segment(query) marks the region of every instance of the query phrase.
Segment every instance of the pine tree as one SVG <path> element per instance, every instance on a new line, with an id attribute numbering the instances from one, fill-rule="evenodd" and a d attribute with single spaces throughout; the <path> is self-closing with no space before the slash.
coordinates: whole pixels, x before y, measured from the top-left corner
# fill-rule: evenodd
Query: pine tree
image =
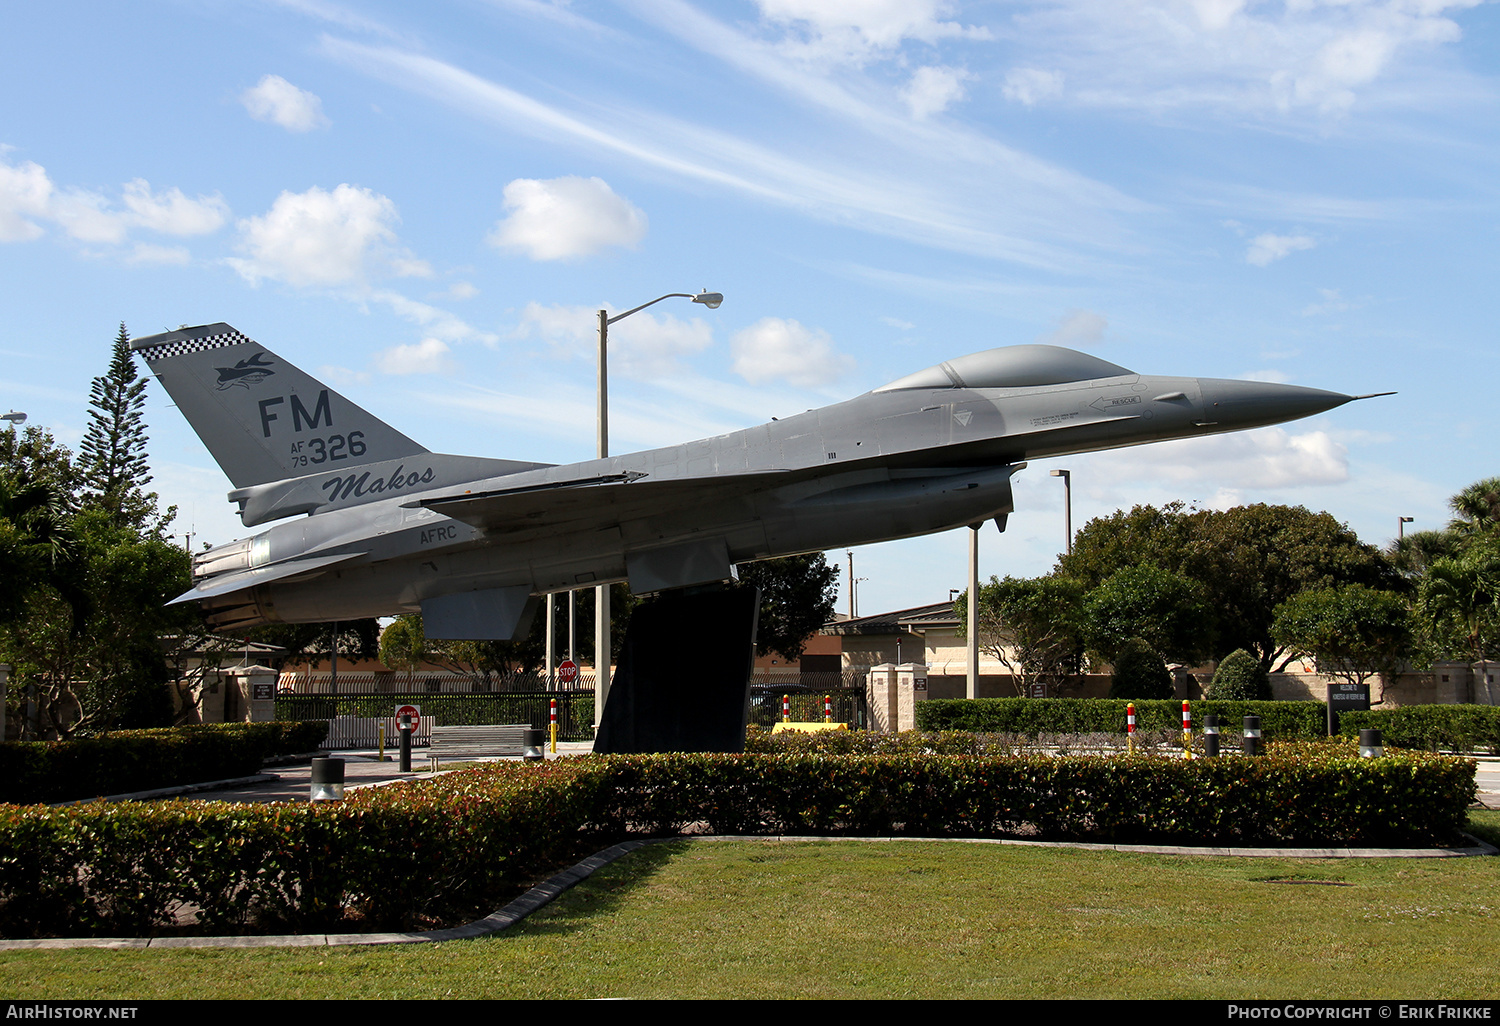
<path id="1" fill-rule="evenodd" d="M 130 337 L 123 321 L 113 345 L 112 358 L 107 374 L 93 379 L 90 398 L 89 426 L 81 446 L 80 461 L 83 471 L 86 504 L 106 511 L 117 523 L 158 534 L 172 517 L 172 510 L 162 520 L 156 517 L 156 494 L 143 492 L 150 479 L 146 453 L 147 437 L 143 420 L 146 380 L 138 375 L 129 346 Z"/>

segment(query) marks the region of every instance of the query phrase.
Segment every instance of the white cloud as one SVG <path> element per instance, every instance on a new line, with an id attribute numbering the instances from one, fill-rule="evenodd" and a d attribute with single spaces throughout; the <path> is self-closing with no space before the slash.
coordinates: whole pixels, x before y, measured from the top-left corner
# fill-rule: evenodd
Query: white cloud
<path id="1" fill-rule="evenodd" d="M 902 94 L 914 117 L 921 119 L 944 110 L 965 97 L 964 81 L 975 77 L 965 69 L 939 66 L 924 66 L 917 69 Z"/>
<path id="2" fill-rule="evenodd" d="M 448 341 L 476 340 L 490 344 L 499 340 L 496 334 L 476 329 L 452 313 L 387 290 L 374 290 L 366 298 L 386 305 L 397 315 L 422 327 L 426 335 Z"/>
<path id="3" fill-rule="evenodd" d="M 129 219 L 133 224 L 161 233 L 179 236 L 207 234 L 218 230 L 229 217 L 229 209 L 222 197 L 217 194 L 211 197 L 199 196 L 196 200 L 190 199 L 175 187 L 159 193 L 153 193 L 147 180 L 137 178 L 123 186 L 123 201 L 130 212 Z"/>
<path id="4" fill-rule="evenodd" d="M 932 44 L 943 38 L 965 37 L 982 39 L 989 38 L 988 30 L 939 20 L 952 6 L 942 0 L 756 0 L 765 21 L 790 28 L 791 33 L 782 43 L 783 50 L 795 56 L 817 60 L 834 59 L 858 61 L 895 50 L 908 38 Z"/>
<path id="5" fill-rule="evenodd" d="M 1317 289 L 1322 301 L 1318 303 L 1309 304 L 1301 312 L 1303 316 L 1316 316 L 1326 314 L 1342 312 L 1355 308 L 1355 304 L 1343 298 L 1339 290 L 1327 289 Z"/>
<path id="6" fill-rule="evenodd" d="M 478 295 L 480 290 L 470 282 L 464 281 L 453 282 L 448 289 L 437 295 L 443 298 L 462 300 L 470 299 Z"/>
<path id="7" fill-rule="evenodd" d="M 127 263 L 155 265 L 185 265 L 191 262 L 191 255 L 185 246 L 164 246 L 141 243 L 137 243 L 127 258 Z"/>
<path id="8" fill-rule="evenodd" d="M 1040 101 L 1060 96 L 1063 90 L 1064 77 L 1060 72 L 1050 71 L 1036 68 L 1011 68 L 1006 74 L 1002 89 L 1002 93 L 1006 98 L 1027 106 L 1033 106 Z"/>
<path id="9" fill-rule="evenodd" d="M 322 111 L 320 98 L 313 93 L 300 89 L 278 75 L 265 75 L 257 85 L 241 94 L 240 101 L 252 117 L 260 121 L 276 124 L 292 132 L 303 133 L 319 128 L 327 128 L 331 123 Z"/>
<path id="10" fill-rule="evenodd" d="M 411 276 L 431 274 L 425 263 L 396 248 L 393 225 L 400 220 L 393 201 L 368 189 L 342 183 L 330 193 L 316 186 L 303 193 L 283 192 L 265 215 L 241 220 L 238 247 L 247 257 L 229 259 L 229 263 L 254 285 L 265 277 L 296 286 L 324 286 L 358 284 L 375 275 Z"/>
<path id="11" fill-rule="evenodd" d="M 570 176 L 547 180 L 515 179 L 504 188 L 504 205 L 509 215 L 497 223 L 487 240 L 498 248 L 517 251 L 539 261 L 564 259 L 591 255 L 609 246 L 635 248 L 647 231 L 647 215 L 616 193 L 602 179 Z"/>
<path id="12" fill-rule="evenodd" d="M 828 332 L 807 328 L 795 320 L 767 317 L 735 334 L 731 341 L 734 371 L 754 385 L 775 379 L 783 379 L 796 386 L 811 387 L 829 383 L 852 370 L 855 362 L 852 356 L 836 352 Z"/>
<path id="13" fill-rule="evenodd" d="M 1236 376 L 1238 379 L 1274 383 L 1287 383 L 1290 379 L 1286 373 L 1273 369 L 1263 369 L 1244 372 Z"/>
<path id="14" fill-rule="evenodd" d="M 1250 431 L 1229 433 L 1118 450 L 1108 456 L 1111 472 L 1119 479 L 1165 481 L 1236 490 L 1284 488 L 1298 486 L 1335 484 L 1349 479 L 1348 448 L 1321 430 L 1294 435 L 1277 426 Z"/>
<path id="15" fill-rule="evenodd" d="M 434 374 L 452 373 L 456 366 L 449 356 L 450 350 L 448 345 L 439 338 L 429 337 L 416 344 L 395 346 L 376 355 L 375 364 L 378 370 L 389 375 Z"/>
<path id="16" fill-rule="evenodd" d="M 782 138 L 767 146 L 719 128 L 625 106 L 602 117 L 597 111 L 570 113 L 495 82 L 421 54 L 327 39 L 322 46 L 327 55 L 397 86 L 434 98 L 478 119 L 551 141 L 565 139 L 592 157 L 606 151 L 667 174 L 790 208 L 808 217 L 956 251 L 1077 273 L 1095 258 L 1080 249 L 1119 248 L 1127 233 L 1118 216 L 1152 209 L 1133 198 L 1056 163 L 1038 159 L 944 118 L 922 123 L 894 113 L 890 102 L 868 102 L 829 86 L 826 79 L 800 71 L 789 84 L 789 64 L 760 41 L 708 17 L 690 3 L 660 0 L 637 11 L 709 53 L 840 115 L 844 123 L 872 133 L 877 150 L 843 159 L 838 147 L 817 146 L 809 160 L 793 156 Z"/>
<path id="17" fill-rule="evenodd" d="M 1421 63 L 1434 48 L 1460 40 L 1462 31 L 1452 15 L 1477 5 L 1480 0 L 1289 0 L 1283 3 L 1250 3 L 1234 0 L 1023 0 L 1015 17 L 1018 57 L 1026 64 L 1060 68 L 1075 85 L 1069 98 L 1086 105 L 1152 108 L 1218 108 L 1286 112 L 1300 109 L 1334 115 L 1347 110 L 1380 81 L 1406 72 L 1415 89 L 1421 89 Z"/>
<path id="18" fill-rule="evenodd" d="M 0 242 L 28 241 L 43 235 L 43 229 L 29 218 L 42 218 L 48 215 L 53 188 L 53 184 L 42 167 L 29 161 L 16 167 L 0 160 Z"/>
<path id="19" fill-rule="evenodd" d="M 1037 341 L 1041 343 L 1073 348 L 1101 344 L 1104 333 L 1108 326 L 1108 321 L 1103 315 L 1087 310 L 1075 310 L 1067 313 L 1061 320 L 1058 327 L 1051 332 L 1038 336 Z"/>
<path id="20" fill-rule="evenodd" d="M 657 380 L 682 374 L 681 358 L 706 350 L 713 342 L 712 328 L 700 317 L 685 321 L 670 314 L 642 311 L 611 326 L 608 333 L 610 371 L 641 380 Z M 542 339 L 561 349 L 570 357 L 593 359 L 597 351 L 598 309 L 580 306 L 544 305 L 532 302 L 525 307 L 516 332 L 517 337 Z"/>
<path id="21" fill-rule="evenodd" d="M 122 242 L 127 236 L 129 225 L 119 212 L 108 209 L 108 199 L 100 193 L 76 188 L 70 188 L 53 194 L 48 214 L 69 236 L 84 242 L 114 244 Z"/>
<path id="22" fill-rule="evenodd" d="M 1254 265 L 1263 267 L 1296 251 L 1312 249 L 1316 244 L 1312 238 L 1303 235 L 1285 236 L 1265 232 L 1252 240 L 1246 255 L 1246 260 Z"/>
<path id="23" fill-rule="evenodd" d="M 220 195 L 189 198 L 177 187 L 155 194 L 146 180 L 137 178 L 122 186 L 123 211 L 115 207 L 105 193 L 76 187 L 57 189 L 43 167 L 30 161 L 14 167 L 0 159 L 0 242 L 26 241 L 40 237 L 45 231 L 38 221 L 48 221 L 62 228 L 69 236 L 83 242 L 115 245 L 125 242 L 132 228 L 141 228 L 168 235 L 204 234 L 217 230 L 228 217 L 229 209 Z M 161 247 L 138 247 L 134 259 Z"/>

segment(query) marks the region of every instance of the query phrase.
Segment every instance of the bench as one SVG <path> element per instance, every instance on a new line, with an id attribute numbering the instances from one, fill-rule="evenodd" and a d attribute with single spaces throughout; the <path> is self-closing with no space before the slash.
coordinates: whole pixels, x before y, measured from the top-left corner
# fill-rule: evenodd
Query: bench
<path id="1" fill-rule="evenodd" d="M 524 746 L 524 732 L 532 729 L 529 724 L 502 724 L 469 726 L 432 726 L 428 754 L 430 771 L 437 771 L 441 760 L 456 761 L 522 755 Z"/>

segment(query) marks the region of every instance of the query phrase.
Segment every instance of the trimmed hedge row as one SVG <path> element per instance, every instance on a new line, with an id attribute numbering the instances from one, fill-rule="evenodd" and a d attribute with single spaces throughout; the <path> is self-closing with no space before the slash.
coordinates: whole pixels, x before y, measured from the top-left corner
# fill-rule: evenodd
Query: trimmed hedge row
<path id="1" fill-rule="evenodd" d="M 967 730 L 984 733 L 1049 734 L 1125 733 L 1127 701 L 1106 699 L 1056 699 L 996 698 L 932 700 L 916 703 L 917 728 L 923 731 Z M 1313 740 L 1326 736 L 1326 713 L 1324 703 L 1308 701 L 1198 701 L 1191 702 L 1196 730 L 1201 728 L 1205 715 L 1218 714 L 1227 728 L 1238 729 L 1245 715 L 1260 715 L 1265 740 Z M 1181 700 L 1136 700 L 1137 728 L 1144 731 L 1181 729 Z"/>
<path id="2" fill-rule="evenodd" d="M 255 774 L 267 757 L 314 751 L 327 735 L 327 722 L 279 722 L 194 725 L 161 729 L 117 731 L 96 737 L 65 741 L 0 743 L 0 801 L 19 803 L 66 801 Z"/>
<path id="3" fill-rule="evenodd" d="M 347 928 L 403 929 L 444 918 L 467 918 L 554 855 L 586 818 L 601 776 L 582 765 L 550 764 L 544 768 L 508 763 L 482 773 L 450 774 L 431 784 L 357 790 L 341 804 L 234 804 L 218 802 L 99 803 L 61 808 L 0 806 L 0 934 L 9 937 L 60 935 L 144 935 L 171 924 L 175 909 L 191 904 L 205 933 L 313 931 Z"/>
<path id="4" fill-rule="evenodd" d="M 1419 752 L 1398 752 L 1378 760 L 1359 760 L 1350 741 L 1269 745 L 1267 756 L 1194 759 L 901 754 L 858 756 L 820 754 L 612 756 L 558 761 L 540 767 L 508 762 L 450 774 L 433 781 L 357 790 L 341 805 L 237 805 L 183 801 L 48 807 L 0 807 L 0 935 L 138 934 L 163 928 L 182 905 L 198 906 L 204 932 L 405 928 L 468 916 L 551 863 L 584 830 L 603 835 L 674 832 L 696 823 L 722 833 L 997 836 L 1020 832 L 1039 837 L 1108 841 L 1309 845 L 1421 845 L 1454 841 L 1475 793 L 1473 761 Z"/>
<path id="5" fill-rule="evenodd" d="M 1380 728 L 1384 745 L 1406 748 L 1500 754 L 1500 707 L 1468 704 L 1453 705 L 1425 705 L 1339 714 L 1339 733 L 1356 738 L 1361 728 Z"/>

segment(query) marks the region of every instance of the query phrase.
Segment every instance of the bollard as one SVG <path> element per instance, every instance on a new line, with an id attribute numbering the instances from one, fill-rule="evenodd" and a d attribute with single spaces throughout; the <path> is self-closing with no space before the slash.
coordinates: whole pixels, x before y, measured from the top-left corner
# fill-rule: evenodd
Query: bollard
<path id="1" fill-rule="evenodd" d="M 408 713 L 400 717 L 398 724 L 398 729 L 400 733 L 400 754 L 399 771 L 405 773 L 411 772 L 411 759 L 412 737 L 415 727 L 410 714 Z"/>
<path id="2" fill-rule="evenodd" d="M 558 703 L 556 698 L 550 699 L 550 719 L 549 723 L 550 737 L 550 748 L 553 755 L 557 755 L 558 715 Z"/>
<path id="3" fill-rule="evenodd" d="M 790 710 L 789 695 L 783 694 L 782 715 L 783 722 L 790 722 Z"/>
<path id="4" fill-rule="evenodd" d="M 385 731 L 384 722 L 378 724 L 378 761 L 385 761 L 384 749 L 385 747 Z"/>
<path id="5" fill-rule="evenodd" d="M 527 728 L 523 733 L 522 748 L 523 746 L 522 759 L 526 762 L 540 762 L 545 761 L 544 742 L 544 735 L 542 730 L 535 728 Z"/>
<path id="6" fill-rule="evenodd" d="M 324 757 L 317 757 L 312 760 L 310 798 L 310 802 L 340 801 L 344 799 L 345 763 L 343 759 Z"/>
<path id="7" fill-rule="evenodd" d="M 1383 744 L 1380 728 L 1362 728 L 1359 735 L 1359 757 L 1364 758 L 1374 758 L 1383 756 Z"/>
<path id="8" fill-rule="evenodd" d="M 825 695 L 824 703 L 825 707 L 825 714 L 824 723 L 833 723 L 833 716 L 831 699 L 831 695 Z"/>
<path id="9" fill-rule="evenodd" d="M 1192 758 L 1192 721 L 1189 700 L 1182 700 L 1182 723 L 1184 756 L 1187 760 Z"/>
<path id="10" fill-rule="evenodd" d="M 1248 715 L 1243 718 L 1243 737 L 1242 748 L 1243 754 L 1257 756 L 1263 754 L 1263 747 L 1261 733 L 1261 717 L 1254 715 Z"/>
<path id="11" fill-rule="evenodd" d="M 1218 714 L 1206 714 L 1204 731 L 1205 739 L 1205 756 L 1210 757 L 1218 757 L 1220 753 L 1220 719 Z"/>
<path id="12" fill-rule="evenodd" d="M 1127 729 L 1128 753 L 1134 755 L 1135 749 L 1136 714 L 1134 704 L 1132 702 L 1127 704 Z"/>

